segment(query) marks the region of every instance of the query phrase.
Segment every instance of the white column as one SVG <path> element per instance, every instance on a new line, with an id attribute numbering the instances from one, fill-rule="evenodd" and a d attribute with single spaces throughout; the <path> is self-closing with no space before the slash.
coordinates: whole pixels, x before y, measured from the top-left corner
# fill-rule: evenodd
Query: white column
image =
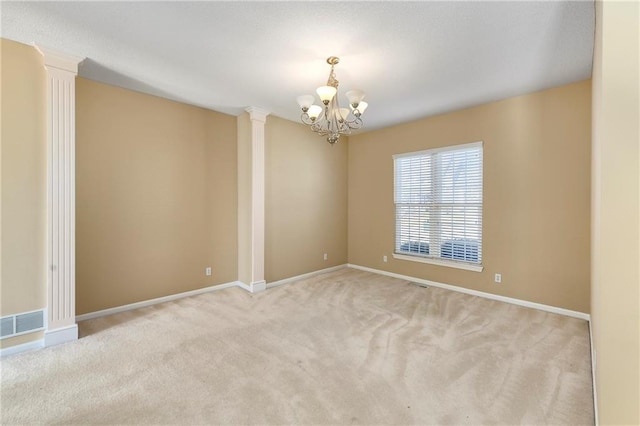
<path id="1" fill-rule="evenodd" d="M 75 80 L 78 64 L 84 59 L 66 55 L 36 46 L 44 58 L 47 82 L 47 251 L 47 324 L 45 334 L 45 347 L 78 339 L 77 325 L 75 319 Z"/>
<path id="2" fill-rule="evenodd" d="M 255 107 L 250 107 L 245 110 L 249 113 L 251 124 L 252 167 L 251 174 L 251 210 L 251 275 L 250 292 L 258 292 L 266 289 L 266 283 L 264 275 L 265 218 L 265 137 L 264 128 L 268 112 Z"/>

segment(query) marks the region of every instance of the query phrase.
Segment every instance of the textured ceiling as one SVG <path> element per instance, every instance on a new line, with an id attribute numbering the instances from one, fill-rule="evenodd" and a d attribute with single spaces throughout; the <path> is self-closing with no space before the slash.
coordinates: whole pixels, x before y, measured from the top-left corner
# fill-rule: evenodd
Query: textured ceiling
<path id="1" fill-rule="evenodd" d="M 340 82 L 341 103 L 346 106 L 343 92 L 356 87 L 366 91 L 369 108 L 363 117 L 368 130 L 589 78 L 591 74 L 595 7 L 592 1 L 551 2 L 357 2 L 16 2 L 2 1 L 0 36 L 25 43 L 34 43 L 86 59 L 78 70 L 83 77 L 236 115 L 249 106 L 261 107 L 278 116 L 297 121 L 300 113 L 295 96 L 312 92 L 325 83 L 330 69 L 324 60 L 332 54 L 342 58 L 335 71 Z"/>

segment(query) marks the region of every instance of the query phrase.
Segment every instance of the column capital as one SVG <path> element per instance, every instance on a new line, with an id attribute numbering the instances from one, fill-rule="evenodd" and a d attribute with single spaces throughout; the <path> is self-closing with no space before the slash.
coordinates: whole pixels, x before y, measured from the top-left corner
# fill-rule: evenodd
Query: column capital
<path id="1" fill-rule="evenodd" d="M 44 65 L 48 68 L 53 67 L 65 71 L 70 72 L 77 75 L 78 69 L 78 65 L 86 58 L 66 54 L 49 48 L 34 44 L 32 45 L 41 53 L 44 58 Z"/>
<path id="2" fill-rule="evenodd" d="M 259 121 L 263 123 L 267 122 L 266 121 L 266 118 L 269 114 L 269 112 L 260 108 L 251 106 L 245 109 L 245 111 L 249 113 L 251 121 Z"/>

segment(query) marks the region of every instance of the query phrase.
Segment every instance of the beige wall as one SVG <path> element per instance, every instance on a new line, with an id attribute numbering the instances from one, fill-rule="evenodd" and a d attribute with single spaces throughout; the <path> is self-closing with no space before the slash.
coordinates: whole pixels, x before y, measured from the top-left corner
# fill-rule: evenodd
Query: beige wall
<path id="1" fill-rule="evenodd" d="M 236 118 L 223 114 L 78 78 L 76 83 L 77 99 L 77 148 L 76 217 L 77 313 L 81 314 L 237 280 L 237 181 Z M 205 277 L 206 266 L 213 267 L 213 277 Z"/>
<path id="2" fill-rule="evenodd" d="M 592 310 L 592 330 L 594 342 L 597 398 L 600 424 L 640 424 L 640 251 L 639 247 L 640 235 L 640 152 L 639 148 L 640 134 L 640 34 L 639 30 L 640 8 L 638 2 L 607 2 L 596 4 L 596 32 L 593 77 L 593 257 L 591 306 Z"/>
<path id="3" fill-rule="evenodd" d="M 1 142 L 1 253 L 0 316 L 44 308 L 46 303 L 46 146 L 45 73 L 42 56 L 33 47 L 0 38 Z M 6 346 L 40 338 L 40 332 L 22 337 L 4 340 L 1 345 Z"/>
<path id="4" fill-rule="evenodd" d="M 349 263 L 393 272 L 481 291 L 583 312 L 589 312 L 590 238 L 590 80 L 400 125 L 351 137 L 349 143 Z M 482 273 L 393 259 L 395 229 L 393 195 L 393 154 L 471 142 L 484 140 L 483 258 L 484 269 Z M 494 283 L 494 273 L 502 273 L 502 284 Z M 382 263 L 383 254 L 389 257 L 388 263 Z"/>
<path id="5" fill-rule="evenodd" d="M 274 281 L 346 263 L 347 259 L 347 138 L 342 139 L 333 147 L 323 138 L 310 131 L 307 126 L 269 115 L 265 128 L 266 205 L 265 210 L 265 277 L 267 282 Z M 323 253 L 328 253 L 328 261 L 323 260 Z"/>

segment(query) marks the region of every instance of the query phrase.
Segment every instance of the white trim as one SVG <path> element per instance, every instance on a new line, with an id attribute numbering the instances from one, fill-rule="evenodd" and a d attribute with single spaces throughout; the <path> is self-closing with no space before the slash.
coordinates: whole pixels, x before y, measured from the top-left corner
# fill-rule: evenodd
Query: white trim
<path id="1" fill-rule="evenodd" d="M 392 155 L 393 159 L 401 158 L 410 156 L 421 155 L 426 155 L 454 150 L 462 149 L 466 149 L 478 147 L 483 147 L 483 141 L 477 141 L 475 142 L 467 143 L 463 144 L 453 145 L 443 147 L 411 152 L 396 154 Z"/>
<path id="2" fill-rule="evenodd" d="M 249 292 L 253 292 L 251 291 L 251 287 L 250 285 L 245 283 L 241 281 L 237 281 L 236 284 L 236 286 L 240 288 Z"/>
<path id="3" fill-rule="evenodd" d="M 44 336 L 44 346 L 48 347 L 69 342 L 74 341 L 78 339 L 78 327 L 76 323 L 65 327 L 60 327 L 53 330 L 46 330 Z"/>
<path id="4" fill-rule="evenodd" d="M 61 70 L 77 74 L 78 70 L 78 65 L 86 58 L 66 54 L 37 44 L 35 42 L 31 44 L 41 53 L 45 61 L 45 66 L 57 68 Z"/>
<path id="5" fill-rule="evenodd" d="M 44 348 L 45 344 L 44 343 L 44 339 L 39 339 L 34 341 L 12 346 L 5 348 L 0 349 L 0 357 L 3 357 L 32 351 Z"/>
<path id="6" fill-rule="evenodd" d="M 429 264 L 460 269 L 477 272 L 483 272 L 483 265 L 475 265 L 468 263 L 459 262 L 433 258 L 421 256 L 405 255 L 396 253 L 392 253 L 393 258 L 401 260 L 417 262 Z"/>
<path id="7" fill-rule="evenodd" d="M 236 286 L 248 292 L 253 293 L 257 293 L 266 290 L 266 281 L 262 280 L 263 281 L 252 282 L 251 284 L 247 284 L 243 282 L 239 281 L 236 282 Z"/>
<path id="8" fill-rule="evenodd" d="M 43 56 L 46 73 L 47 137 L 47 292 L 47 332 L 45 332 L 45 346 L 77 339 L 77 329 L 75 315 L 75 154 L 75 81 L 78 65 L 84 58 L 69 55 L 39 46 L 34 46 Z"/>
<path id="9" fill-rule="evenodd" d="M 348 264 L 348 267 L 374 273 L 415 282 L 423 285 L 437 287 L 445 289 L 503 302 L 534 309 L 590 321 L 590 315 L 585 313 L 523 300 L 474 290 L 461 287 L 409 276 L 352 264 Z"/>
<path id="10" fill-rule="evenodd" d="M 313 277 L 322 274 L 327 273 L 346 268 L 349 265 L 345 264 L 327 268 L 303 274 L 296 276 L 291 277 L 280 280 L 267 283 L 266 286 L 267 289 L 290 283 L 296 281 Z"/>
<path id="11" fill-rule="evenodd" d="M 256 281 L 251 283 L 250 286 L 250 292 L 252 293 L 256 293 L 261 292 L 266 290 L 266 283 L 265 279 L 260 281 Z"/>
<path id="12" fill-rule="evenodd" d="M 268 112 L 259 108 L 254 107 L 245 108 L 249 114 L 251 125 L 251 155 L 252 159 L 251 178 L 251 287 L 251 293 L 265 290 L 266 284 L 264 280 L 265 236 L 265 123 Z"/>
<path id="13" fill-rule="evenodd" d="M 597 395 L 596 380 L 596 363 L 597 363 L 592 329 L 593 325 L 590 319 L 589 322 L 589 332 L 591 355 L 592 379 L 593 407 L 594 409 L 594 420 L 595 426 L 599 426 L 598 413 Z"/>
<path id="14" fill-rule="evenodd" d="M 266 118 L 270 113 L 267 111 L 257 107 L 248 107 L 244 110 L 250 114 L 250 119 L 253 120 L 261 121 L 262 123 L 266 123 Z"/>
<path id="15" fill-rule="evenodd" d="M 114 314 L 163 303 L 176 300 L 183 298 L 234 287 L 239 286 L 239 282 L 236 281 L 207 287 L 190 291 L 180 293 L 148 300 L 120 306 L 106 309 L 89 313 L 76 316 L 77 321 L 83 321 L 100 317 Z"/>

